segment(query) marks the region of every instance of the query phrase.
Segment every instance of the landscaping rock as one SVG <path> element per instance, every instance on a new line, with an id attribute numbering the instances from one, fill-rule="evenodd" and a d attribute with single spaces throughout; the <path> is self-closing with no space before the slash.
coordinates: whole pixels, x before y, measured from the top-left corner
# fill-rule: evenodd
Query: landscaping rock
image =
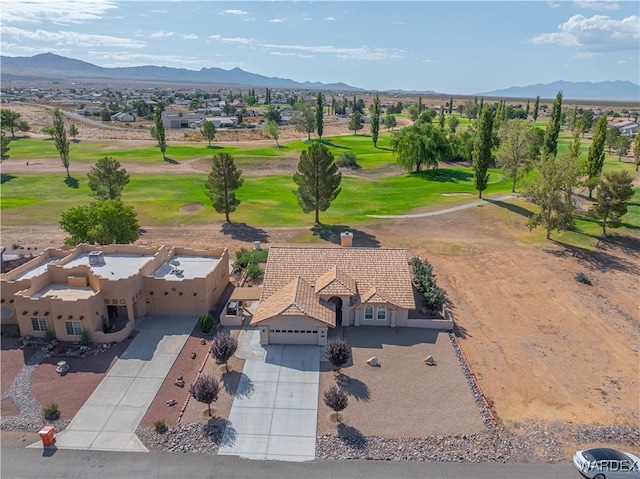
<path id="1" fill-rule="evenodd" d="M 176 405 L 176 401 L 173 399 L 170 400 L 165 403 L 169 406 L 173 406 Z"/>
<path id="2" fill-rule="evenodd" d="M 367 360 L 367 364 L 371 366 L 377 366 L 379 365 L 379 361 L 377 357 L 372 357 Z"/>
<path id="3" fill-rule="evenodd" d="M 428 355 L 424 360 L 425 364 L 429 365 L 430 366 L 435 366 L 436 364 L 436 362 L 432 355 Z"/>

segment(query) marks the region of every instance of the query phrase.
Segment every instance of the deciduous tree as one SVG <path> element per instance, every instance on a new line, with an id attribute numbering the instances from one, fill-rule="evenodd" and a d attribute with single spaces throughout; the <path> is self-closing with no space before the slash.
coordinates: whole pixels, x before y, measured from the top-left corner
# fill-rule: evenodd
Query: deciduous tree
<path id="1" fill-rule="evenodd" d="M 616 147 L 618 151 L 618 158 L 620 162 L 622 157 L 623 156 L 627 155 L 632 142 L 631 138 L 624 136 L 620 136 L 616 143 Z"/>
<path id="2" fill-rule="evenodd" d="M 56 148 L 60 156 L 63 166 L 66 170 L 67 178 L 70 178 L 69 168 L 70 164 L 69 157 L 70 143 L 66 135 L 66 128 L 64 124 L 63 115 L 61 111 L 56 107 L 53 112 L 53 135 Z"/>
<path id="3" fill-rule="evenodd" d="M 296 109 L 301 113 L 296 124 L 296 131 L 308 134 L 308 140 L 310 140 L 310 136 L 315 130 L 315 121 L 316 123 L 315 114 L 312 104 L 305 102 L 301 102 L 296 105 Z M 333 103 L 335 103 L 335 99 L 333 99 Z"/>
<path id="4" fill-rule="evenodd" d="M 72 236 L 64 240 L 66 244 L 75 245 L 82 243 L 95 244 L 123 244 L 132 243 L 139 238 L 139 227 L 133 207 L 124 205 L 119 198 L 114 200 L 101 200 L 93 202 L 85 206 L 75 206 L 61 214 L 60 227 Z"/>
<path id="5" fill-rule="evenodd" d="M 26 132 L 30 130 L 29 124 L 25 121 L 20 119 L 22 114 L 9 109 L 0 109 L 0 121 L 2 130 L 9 130 L 12 138 L 15 138 L 15 131 L 21 131 Z"/>
<path id="6" fill-rule="evenodd" d="M 607 125 L 606 117 L 603 114 L 596 123 L 595 130 L 592 136 L 592 142 L 589 149 L 586 168 L 587 176 L 586 184 L 589 191 L 589 198 L 592 198 L 592 193 L 599 181 L 602 170 L 604 164 L 605 154 L 604 148 L 606 139 Z"/>
<path id="7" fill-rule="evenodd" d="M 121 197 L 122 189 L 129 183 L 130 178 L 125 169 L 120 167 L 120 163 L 112 157 L 103 157 L 97 161 L 88 174 L 88 184 L 90 188 L 99 199 L 115 199 Z"/>
<path id="8" fill-rule="evenodd" d="M 531 155 L 533 145 L 536 140 L 535 126 L 531 123 L 524 120 L 516 119 L 505 122 L 499 131 L 500 145 L 496 154 L 497 162 L 502 169 L 504 177 L 512 180 L 512 192 L 515 192 L 516 182 L 521 179 L 528 169 L 534 159 Z"/>
<path id="9" fill-rule="evenodd" d="M 634 179 L 627 171 L 621 170 L 609 171 L 604 174 L 597 187 L 597 202 L 590 210 L 590 214 L 601 222 L 603 235 L 606 235 L 606 226 L 615 227 L 620 225 L 621 217 L 627 213 L 627 207 L 629 200 L 633 197 L 634 193 L 632 185 Z"/>
<path id="10" fill-rule="evenodd" d="M 225 364 L 226 371 L 228 372 L 228 361 L 236 352 L 238 345 L 237 339 L 228 333 L 221 332 L 215 335 L 212 342 L 211 351 L 212 356 L 219 362 Z"/>
<path id="11" fill-rule="evenodd" d="M 426 167 L 437 168 L 440 160 L 446 160 L 450 152 L 450 145 L 443 131 L 428 123 L 418 122 L 403 129 L 393 134 L 391 140 L 391 146 L 397 158 L 396 163 L 400 166 L 408 171 L 413 171 L 418 172 L 424 164 Z"/>
<path id="12" fill-rule="evenodd" d="M 293 180 L 298 187 L 294 193 L 298 197 L 298 202 L 304 213 L 315 212 L 315 223 L 320 224 L 319 212 L 327 210 L 333 200 L 337 197 L 341 190 L 340 185 L 342 176 L 335 163 L 333 155 L 323 143 L 312 143 L 307 151 L 302 151 L 296 172 L 293 176 Z"/>
<path id="13" fill-rule="evenodd" d="M 384 121 L 384 125 L 387 130 L 393 129 L 397 125 L 397 121 L 395 116 L 388 113 L 385 117 Z"/>
<path id="14" fill-rule="evenodd" d="M 479 198 L 482 198 L 482 192 L 487 188 L 489 179 L 488 169 L 491 161 L 491 150 L 493 142 L 493 126 L 494 112 L 492 108 L 488 106 L 482 109 L 480 116 L 478 127 L 478 132 L 475 138 L 473 155 L 474 185 L 479 193 Z"/>
<path id="15" fill-rule="evenodd" d="M 449 129 L 453 135 L 454 132 L 455 133 L 459 123 L 459 119 L 458 116 L 450 116 L 448 123 Z"/>
<path id="16" fill-rule="evenodd" d="M 326 406 L 333 410 L 335 413 L 336 420 L 340 421 L 339 412 L 347 408 L 348 403 L 348 399 L 347 395 L 343 389 L 335 385 L 334 385 L 325 390 L 323 396 L 323 400 Z"/>
<path id="17" fill-rule="evenodd" d="M 207 194 L 212 201 L 214 209 L 219 213 L 224 213 L 227 223 L 230 223 L 229 214 L 235 211 L 240 202 L 235 195 L 235 191 L 242 186 L 244 180 L 242 177 L 242 170 L 238 170 L 231 155 L 227 153 L 220 153 L 212 158 L 211 172 L 209 174 L 205 186 L 208 190 Z"/>
<path id="18" fill-rule="evenodd" d="M 371 116 L 370 130 L 374 147 L 377 148 L 377 143 L 379 134 L 380 118 L 380 113 L 381 113 L 379 96 L 376 92 L 372 107 Z"/>
<path id="19" fill-rule="evenodd" d="M 69 134 L 72 138 L 74 143 L 78 142 L 76 138 L 78 134 L 79 133 L 77 127 L 76 128 L 75 124 L 70 124 L 69 129 Z"/>
<path id="20" fill-rule="evenodd" d="M 351 352 L 347 340 L 341 337 L 335 337 L 328 340 L 323 350 L 323 354 L 328 361 L 333 365 L 335 371 L 339 371 L 341 367 L 347 363 L 351 357 Z"/>
<path id="21" fill-rule="evenodd" d="M 273 120 L 269 120 L 264 126 L 264 131 L 266 135 L 275 140 L 277 148 L 281 147 L 280 146 L 278 141 L 279 137 L 279 130 L 280 132 L 279 126 L 277 122 Z"/>
<path id="22" fill-rule="evenodd" d="M 606 144 L 608 148 L 608 153 L 611 154 L 613 148 L 617 148 L 618 141 L 621 136 L 620 128 L 613 126 L 608 128 L 606 134 Z"/>
<path id="23" fill-rule="evenodd" d="M 217 379 L 212 376 L 205 374 L 199 376 L 197 380 L 189 387 L 189 392 L 196 401 L 207 404 L 209 417 L 211 414 L 210 404 L 217 401 L 220 390 L 220 385 Z"/>
<path id="24" fill-rule="evenodd" d="M 208 140 L 208 147 L 211 147 L 211 143 L 215 138 L 217 131 L 216 127 L 213 121 L 205 120 L 201 126 L 201 132 L 204 138 Z"/>
<path id="25" fill-rule="evenodd" d="M 349 121 L 348 125 L 349 129 L 354 131 L 354 135 L 356 135 L 358 130 L 362 128 L 363 124 L 362 123 L 362 119 L 361 115 L 359 111 L 354 111 L 349 119 Z"/>
<path id="26" fill-rule="evenodd" d="M 640 130 L 639 130 L 636 135 L 634 142 L 634 157 L 635 171 L 637 172 L 640 166 Z"/>
<path id="27" fill-rule="evenodd" d="M 166 161 L 166 153 L 167 145 L 165 133 L 165 128 L 162 119 L 162 108 L 156 108 L 154 115 L 154 132 L 152 132 L 152 136 L 156 139 L 164 160 Z"/>

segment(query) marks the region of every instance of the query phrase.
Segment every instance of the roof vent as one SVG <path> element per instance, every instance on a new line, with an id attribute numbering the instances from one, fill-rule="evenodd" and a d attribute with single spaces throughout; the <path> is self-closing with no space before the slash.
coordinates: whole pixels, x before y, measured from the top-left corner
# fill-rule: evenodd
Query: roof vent
<path id="1" fill-rule="evenodd" d="M 104 253 L 101 251 L 93 251 L 88 254 L 89 261 L 89 265 L 100 265 L 105 263 L 104 258 Z"/>
<path id="2" fill-rule="evenodd" d="M 180 263 L 177 259 L 172 261 L 171 260 L 170 265 L 175 266 L 179 266 L 180 264 Z"/>

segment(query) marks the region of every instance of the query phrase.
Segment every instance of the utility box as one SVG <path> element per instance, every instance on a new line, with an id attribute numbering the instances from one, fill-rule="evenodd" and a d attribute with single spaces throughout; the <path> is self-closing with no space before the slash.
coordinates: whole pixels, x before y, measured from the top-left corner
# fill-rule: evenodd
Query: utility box
<path id="1" fill-rule="evenodd" d="M 38 432 L 44 447 L 53 445 L 55 439 L 54 435 L 55 433 L 55 428 L 52 426 L 45 426 Z"/>
<path id="2" fill-rule="evenodd" d="M 104 258 L 104 253 L 101 251 L 92 251 L 88 253 L 89 263 L 89 265 L 101 265 L 105 263 Z"/>

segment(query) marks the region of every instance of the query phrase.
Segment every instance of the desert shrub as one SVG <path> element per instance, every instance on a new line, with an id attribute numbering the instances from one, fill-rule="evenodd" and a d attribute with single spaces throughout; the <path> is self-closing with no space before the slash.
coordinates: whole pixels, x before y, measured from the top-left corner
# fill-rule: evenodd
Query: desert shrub
<path id="1" fill-rule="evenodd" d="M 210 403 L 217 401 L 220 388 L 219 382 L 213 377 L 205 374 L 200 376 L 189 388 L 189 392 L 194 399 L 200 402 L 208 405 L 209 416 L 211 416 Z"/>
<path id="2" fill-rule="evenodd" d="M 328 340 L 323 351 L 324 356 L 330 361 L 336 371 L 338 371 L 342 366 L 348 362 L 351 356 L 350 348 L 347 341 L 343 338 L 336 337 Z"/>
<path id="3" fill-rule="evenodd" d="M 323 397 L 324 402 L 326 406 L 333 410 L 336 414 L 346 408 L 348 404 L 348 399 L 347 395 L 343 389 L 335 385 L 330 387 L 324 392 Z"/>
<path id="4" fill-rule="evenodd" d="M 88 346 L 91 342 L 89 335 L 87 331 L 82 331 L 82 332 L 80 340 L 80 344 L 83 346 Z"/>
<path id="5" fill-rule="evenodd" d="M 336 166 L 341 167 L 355 169 L 359 169 L 360 167 L 357 162 L 357 159 L 355 154 L 351 152 L 347 152 L 340 155 L 336 161 Z"/>
<path id="6" fill-rule="evenodd" d="M 250 264 L 266 263 L 268 255 L 268 249 L 252 250 L 248 250 L 245 248 L 241 248 L 236 254 L 235 268 L 241 270 L 245 269 Z"/>
<path id="7" fill-rule="evenodd" d="M 423 261 L 416 257 L 412 261 L 412 266 L 414 277 L 414 284 L 424 298 L 424 305 L 429 309 L 435 311 L 440 311 L 443 307 L 447 300 L 447 296 L 445 290 L 441 288 L 437 285 L 432 265 L 426 260 Z"/>
<path id="8" fill-rule="evenodd" d="M 60 412 L 57 404 L 55 403 L 51 403 L 43 409 L 43 414 L 46 420 L 56 420 L 60 417 Z"/>
<path id="9" fill-rule="evenodd" d="M 226 371 L 228 372 L 228 361 L 236 351 L 238 346 L 238 343 L 236 338 L 227 333 L 218 333 L 213 339 L 211 347 L 211 354 L 217 361 L 225 364 Z"/>
<path id="10" fill-rule="evenodd" d="M 210 313 L 199 317 L 199 322 L 201 330 L 203 333 L 208 334 L 211 330 L 213 326 L 214 323 L 213 318 Z"/>
<path id="11" fill-rule="evenodd" d="M 56 338 L 55 334 L 53 330 L 47 329 L 47 330 L 44 337 L 47 342 L 50 342 L 56 339 Z"/>
<path id="12" fill-rule="evenodd" d="M 165 421 L 163 419 L 159 419 L 159 420 L 154 421 L 154 427 L 156 432 L 161 434 L 162 433 L 166 432 L 168 428 Z"/>
<path id="13" fill-rule="evenodd" d="M 590 285 L 592 284 L 590 280 L 585 273 L 581 272 L 578 272 L 575 276 L 575 280 L 583 284 Z"/>

